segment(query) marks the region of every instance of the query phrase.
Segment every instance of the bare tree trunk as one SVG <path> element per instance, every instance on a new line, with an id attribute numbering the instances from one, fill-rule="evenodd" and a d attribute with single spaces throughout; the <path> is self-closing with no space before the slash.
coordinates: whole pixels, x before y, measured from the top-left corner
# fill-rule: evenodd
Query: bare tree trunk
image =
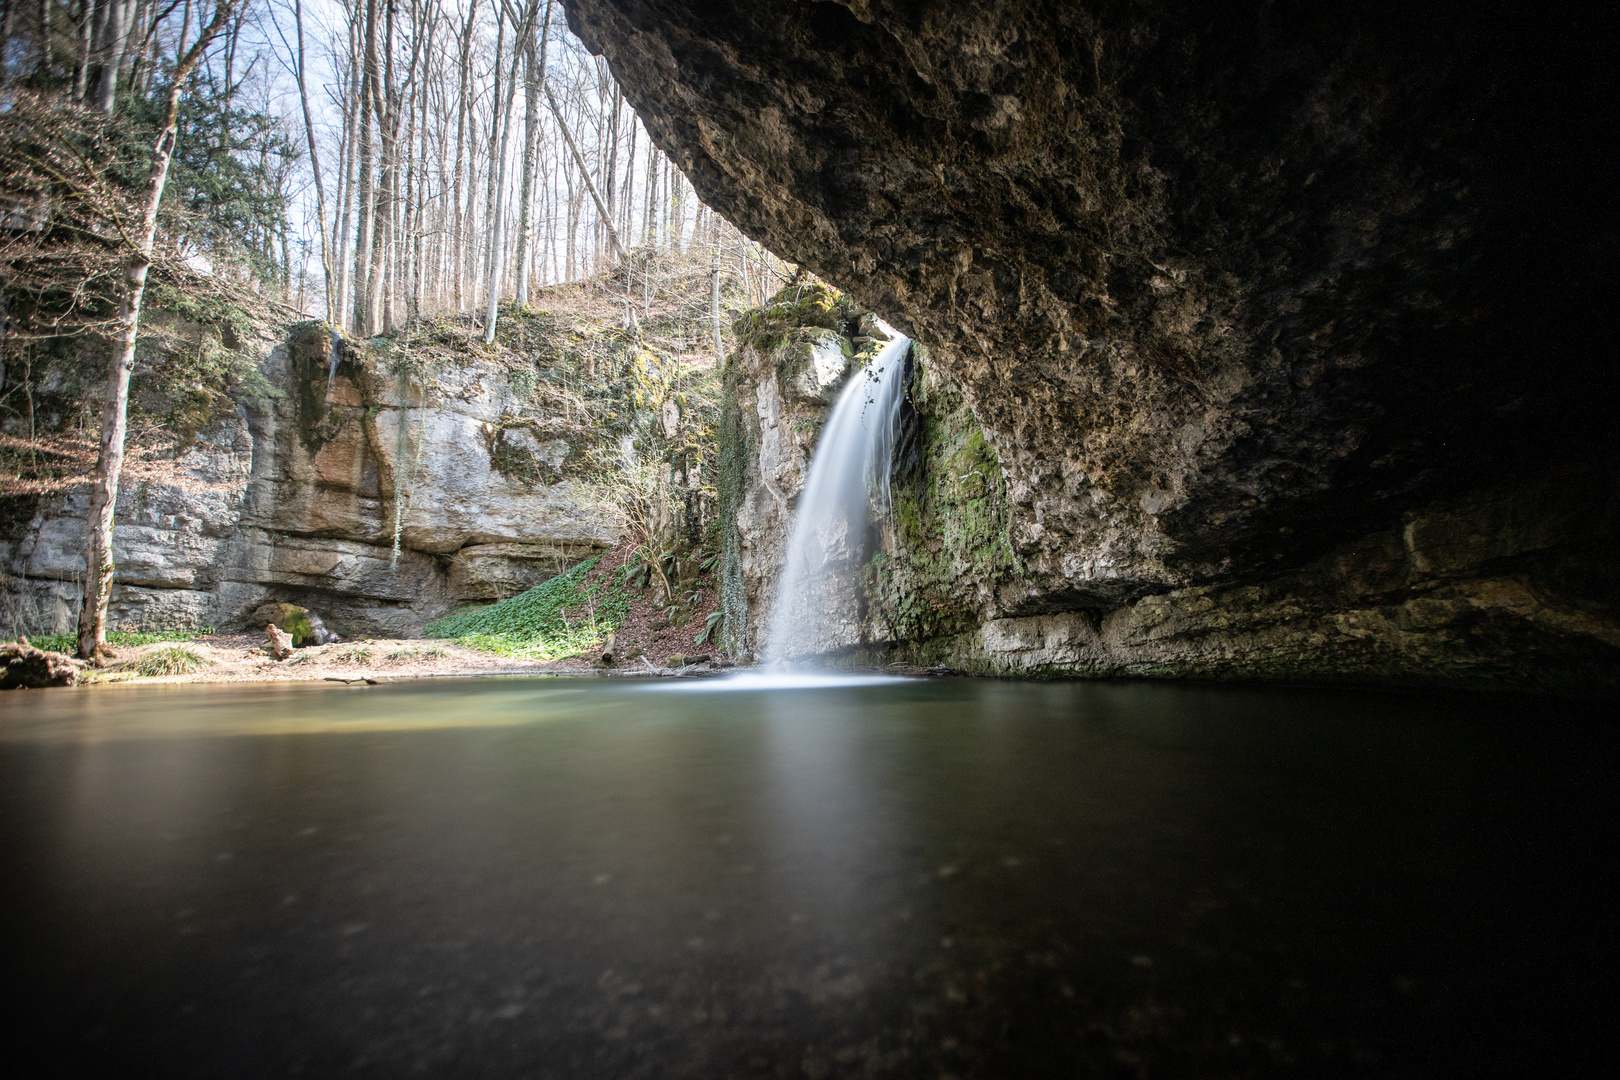
<path id="1" fill-rule="evenodd" d="M 427 182 L 427 138 L 425 120 L 426 102 L 437 17 L 430 5 L 419 6 L 412 0 L 412 28 L 413 52 L 408 80 L 410 92 L 405 113 L 406 135 L 404 155 L 407 165 L 398 266 L 398 280 L 405 293 L 407 321 L 416 318 L 419 312 L 421 279 L 422 191 Z M 419 52 L 415 43 L 423 40 L 421 31 L 424 11 L 427 16 L 425 51 Z M 419 58 L 423 71 L 417 71 Z M 416 149 L 420 138 L 421 152 Z"/>
<path id="2" fill-rule="evenodd" d="M 371 259 L 366 283 L 367 337 L 389 330 L 385 287 L 392 253 L 393 218 L 397 203 L 397 131 L 398 109 L 395 97 L 393 62 L 393 36 L 396 5 L 388 1 L 385 12 L 381 80 L 374 76 L 372 84 L 373 107 L 378 119 L 380 151 L 377 173 L 377 189 L 372 220 Z"/>
<path id="3" fill-rule="evenodd" d="M 51 0 L 38 0 L 38 27 L 39 35 L 37 43 L 38 48 L 37 71 L 42 78 L 49 76 L 51 50 L 50 45 L 50 24 Z"/>
<path id="4" fill-rule="evenodd" d="M 118 73 L 122 63 L 132 21 L 134 0 L 108 0 L 108 14 L 105 26 L 105 43 L 95 106 L 102 114 L 111 115 L 115 104 Z"/>
<path id="5" fill-rule="evenodd" d="M 656 211 L 656 197 L 658 173 L 657 166 L 657 149 L 649 137 L 647 164 L 647 179 L 642 231 L 642 244 L 647 248 L 649 257 L 657 250 Z"/>
<path id="6" fill-rule="evenodd" d="M 499 158 L 491 166 L 493 198 L 491 202 L 489 281 L 485 329 L 485 344 L 494 344 L 503 266 L 504 245 L 502 234 L 506 171 L 511 124 L 511 112 L 514 101 L 519 57 L 533 46 L 532 38 L 538 0 L 530 0 L 521 26 L 516 28 L 512 66 L 500 121 Z M 546 17 L 549 24 L 552 0 L 547 0 Z"/>
<path id="7" fill-rule="evenodd" d="M 454 308 L 459 312 L 463 306 L 463 267 L 465 263 L 464 245 L 465 241 L 462 216 L 463 160 L 471 102 L 470 84 L 472 63 L 471 58 L 471 47 L 478 0 L 472 0 L 460 39 L 460 54 L 458 116 L 452 195 L 453 244 L 454 254 L 453 291 Z"/>
<path id="8" fill-rule="evenodd" d="M 583 191 L 576 188 L 573 179 L 576 169 L 571 160 L 564 164 L 564 179 L 568 194 L 566 225 L 566 260 L 564 280 L 573 281 L 577 279 L 576 268 L 576 260 L 578 252 L 577 230 L 583 198 Z"/>
<path id="9" fill-rule="evenodd" d="M 158 216 L 176 138 L 180 97 L 185 81 L 232 13 L 234 0 L 217 0 L 212 21 L 204 26 L 197 41 L 181 55 L 172 73 L 159 135 L 155 143 L 143 197 L 141 227 L 125 270 L 125 292 L 120 304 L 102 419 L 101 445 L 89 510 L 85 585 L 78 619 L 77 650 L 80 657 L 92 660 L 106 655 L 106 614 L 114 572 L 112 548 L 116 496 L 124 459 L 128 396 L 145 284 L 152 260 Z"/>
<path id="10" fill-rule="evenodd" d="M 499 142 L 501 115 L 502 62 L 506 29 L 504 2 L 497 11 L 497 37 L 493 68 L 494 79 L 488 133 L 488 163 L 483 210 L 486 218 L 481 233 L 487 240 L 482 249 L 483 256 L 482 271 L 484 280 L 491 276 L 495 256 L 493 232 L 487 227 L 496 203 Z"/>
<path id="11" fill-rule="evenodd" d="M 83 103 L 86 94 L 93 39 L 94 24 L 98 18 L 98 0 L 81 0 L 80 10 L 81 20 L 79 31 L 79 48 L 76 67 L 73 99 L 74 103 Z M 7 7 L 7 28 L 3 39 L 9 44 L 10 35 L 11 10 L 16 0 L 12 0 Z M 187 28 L 182 28 L 182 39 Z"/>
<path id="12" fill-rule="evenodd" d="M 434 203 L 433 264 L 434 268 L 433 291 L 433 306 L 435 311 L 443 309 L 448 287 L 448 258 L 451 223 L 448 206 L 445 197 L 452 185 L 446 168 L 448 163 L 448 125 L 446 118 L 443 86 L 441 81 L 436 124 L 438 187 Z M 444 73 L 441 66 L 441 80 Z"/>
<path id="13" fill-rule="evenodd" d="M 142 44 L 140 28 L 144 20 L 150 0 L 131 0 L 124 37 L 124 46 L 120 53 L 118 68 L 118 81 L 127 86 L 134 86 L 134 67 Z M 238 30 L 241 23 L 238 19 Z"/>
<path id="14" fill-rule="evenodd" d="M 374 220 L 376 205 L 373 177 L 375 150 L 371 136 L 372 105 L 378 73 L 377 66 L 375 20 L 377 0 L 367 0 L 365 16 L 363 72 L 361 80 L 360 109 L 358 128 L 359 158 L 359 175 L 357 193 L 360 220 L 355 242 L 354 303 L 353 330 L 359 337 L 370 337 L 373 318 L 368 303 Z"/>
<path id="15" fill-rule="evenodd" d="M 619 212 L 617 199 L 619 140 L 619 92 L 617 84 L 610 75 L 606 77 L 605 125 L 603 162 L 598 172 L 602 179 L 601 186 L 608 217 L 604 224 L 604 230 L 611 229 L 618 232 Z"/>
<path id="16" fill-rule="evenodd" d="M 321 253 L 326 295 L 326 321 L 334 326 L 337 322 L 334 307 L 333 261 L 327 234 L 325 194 L 306 83 L 306 67 L 301 5 L 301 0 L 294 0 L 294 9 L 297 45 L 297 64 L 295 71 L 299 92 L 316 195 Z"/>
<path id="17" fill-rule="evenodd" d="M 638 125 L 633 119 L 630 126 L 629 141 L 626 157 L 626 167 L 622 198 L 621 217 L 621 230 L 627 241 L 634 241 L 634 194 Z"/>
<path id="18" fill-rule="evenodd" d="M 548 85 L 543 88 L 549 106 L 561 129 L 566 145 L 577 162 L 584 188 L 591 196 L 606 228 L 615 255 L 622 256 L 624 251 L 617 232 L 612 223 L 612 217 L 591 179 L 588 166 L 579 150 L 571 132 L 563 119 L 555 98 Z"/>
<path id="19" fill-rule="evenodd" d="M 541 285 L 550 284 L 557 266 L 556 249 L 557 217 L 555 184 L 553 172 L 548 155 L 542 168 L 544 182 L 542 203 L 546 237 L 541 278 Z"/>
<path id="20" fill-rule="evenodd" d="M 351 59 L 349 66 L 348 88 L 344 101 L 344 128 L 339 177 L 341 188 L 339 216 L 336 222 L 338 245 L 336 256 L 338 277 L 337 295 L 333 303 L 337 327 L 352 325 L 348 320 L 352 282 L 352 263 L 349 246 L 353 232 L 354 190 L 356 186 L 355 170 L 358 153 L 358 76 L 360 65 Z M 352 23 L 350 29 L 351 46 L 356 37 Z"/>
<path id="21" fill-rule="evenodd" d="M 378 120 L 379 148 L 377 178 L 377 209 L 373 220 L 372 263 L 368 286 L 368 311 L 372 334 L 387 332 L 391 327 L 389 320 L 391 303 L 388 286 L 394 245 L 394 218 L 398 202 L 397 133 L 398 105 L 394 83 L 394 19 L 397 5 L 391 0 L 384 0 L 384 29 L 380 48 L 382 76 L 374 85 L 375 98 L 373 108 Z"/>
<path id="22" fill-rule="evenodd" d="M 520 216 L 518 229 L 516 302 L 520 308 L 528 304 L 529 264 L 532 257 L 532 199 L 540 118 L 538 101 L 539 87 L 545 76 L 545 47 L 542 43 L 538 58 L 532 37 L 526 48 L 527 66 L 525 92 L 525 138 L 520 191 Z M 545 17 L 540 34 L 543 40 L 548 40 L 551 4 L 548 0 Z"/>
<path id="23" fill-rule="evenodd" d="M 0 18 L 0 91 L 4 88 L 8 81 L 9 70 L 6 64 L 6 55 L 14 34 L 15 16 L 18 0 L 5 0 L 4 11 Z M 82 90 L 73 98 L 76 103 L 82 99 Z M 82 5 L 90 0 L 82 0 Z M 84 25 L 88 26 L 88 19 Z"/>

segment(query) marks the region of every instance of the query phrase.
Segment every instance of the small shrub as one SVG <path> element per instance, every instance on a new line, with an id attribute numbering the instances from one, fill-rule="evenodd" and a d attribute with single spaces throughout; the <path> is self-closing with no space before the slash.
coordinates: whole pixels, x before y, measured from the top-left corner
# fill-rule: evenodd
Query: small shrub
<path id="1" fill-rule="evenodd" d="M 372 659 L 373 653 L 370 648 L 363 646 L 352 646 L 339 651 L 334 658 L 342 662 L 355 663 L 366 663 Z"/>
<path id="2" fill-rule="evenodd" d="M 132 664 L 131 669 L 141 676 L 154 677 L 188 674 L 210 665 L 210 661 L 181 644 L 149 652 L 139 658 Z"/>

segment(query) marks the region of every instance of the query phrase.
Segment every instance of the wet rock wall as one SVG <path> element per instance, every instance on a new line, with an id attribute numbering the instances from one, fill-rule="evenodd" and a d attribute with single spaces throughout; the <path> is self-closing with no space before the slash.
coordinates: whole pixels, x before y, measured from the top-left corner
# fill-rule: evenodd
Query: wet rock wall
<path id="1" fill-rule="evenodd" d="M 924 345 L 912 353 L 887 506 L 874 499 L 865 558 L 817 662 L 871 667 L 899 663 L 1014 676 L 1136 676 L 1329 682 L 1422 687 L 1522 688 L 1582 694 L 1615 690 L 1620 626 L 1609 600 L 1620 587 L 1620 566 L 1611 557 L 1620 514 L 1609 476 L 1570 470 L 1535 484 L 1438 500 L 1380 529 L 1369 529 L 1288 571 L 1255 580 L 1182 585 L 1123 602 L 1030 609 L 1043 593 L 1011 536 L 1015 509 L 996 453 L 964 396 Z M 739 324 L 740 349 L 728 360 L 721 460 L 735 463 L 722 477 L 722 511 L 736 523 L 729 535 L 727 630 L 737 650 L 759 652 L 793 512 L 831 402 L 859 365 L 871 316 L 835 293 L 817 292 L 815 302 L 782 300 Z M 814 347 L 835 337 L 846 362 L 825 382 L 812 377 Z"/>

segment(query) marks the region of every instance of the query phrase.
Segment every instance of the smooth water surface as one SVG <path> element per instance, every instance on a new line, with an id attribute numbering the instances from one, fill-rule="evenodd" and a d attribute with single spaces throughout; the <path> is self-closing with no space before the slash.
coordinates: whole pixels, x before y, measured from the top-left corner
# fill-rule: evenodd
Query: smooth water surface
<path id="1" fill-rule="evenodd" d="M 1570 1075 L 1607 1055 L 1615 1006 L 1611 795 L 1618 755 L 1605 717 L 1560 703 L 1154 685 L 927 680 L 780 691 L 538 678 L 344 686 L 210 686 L 13 693 L 0 700 L 0 975 L 11 1060 L 43 1060 L 42 1075 L 99 1069 L 104 1076 L 879 1077 Z"/>

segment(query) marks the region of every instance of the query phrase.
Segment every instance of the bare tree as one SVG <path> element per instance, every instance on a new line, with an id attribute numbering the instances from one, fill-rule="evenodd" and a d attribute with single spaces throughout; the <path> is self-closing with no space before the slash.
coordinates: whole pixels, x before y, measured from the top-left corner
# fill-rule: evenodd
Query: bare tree
<path id="1" fill-rule="evenodd" d="M 115 502 L 123 464 L 129 388 L 144 290 L 153 255 L 158 214 L 175 145 L 180 99 L 184 84 L 203 55 L 232 16 L 239 0 L 215 0 L 212 20 L 201 29 L 198 39 L 180 55 L 174 66 L 142 199 L 141 218 L 134 236 L 126 238 L 134 250 L 129 254 L 102 419 L 100 454 L 91 493 L 86 578 L 77 631 L 78 655 L 89 660 L 106 655 L 106 613 L 113 578 L 112 539 Z"/>
<path id="2" fill-rule="evenodd" d="M 537 0 L 530 0 L 515 34 L 511 73 L 509 77 L 503 110 L 500 117 L 500 133 L 498 157 L 491 165 L 491 187 L 489 235 L 488 293 L 485 335 L 486 344 L 493 344 L 496 329 L 497 305 L 501 284 L 504 247 L 501 231 L 505 188 L 505 174 L 518 63 L 534 30 L 534 17 L 537 12 Z M 549 21 L 551 0 L 547 1 L 546 13 Z M 497 65 L 501 58 L 497 51 Z"/>
<path id="3" fill-rule="evenodd" d="M 338 301 L 337 284 L 333 278 L 333 256 L 327 233 L 325 192 L 306 81 L 307 67 L 302 9 L 302 0 L 294 0 L 294 19 L 296 31 L 296 61 L 294 73 L 298 88 L 306 138 L 316 196 L 320 246 L 325 289 L 326 321 L 333 325 L 339 324 L 340 318 L 335 306 Z"/>
<path id="4" fill-rule="evenodd" d="M 354 298 L 353 332 L 363 337 L 371 334 L 372 314 L 367 308 L 376 204 L 374 185 L 375 150 L 371 133 L 373 103 L 375 99 L 378 70 L 376 46 L 376 0 L 366 0 L 363 34 L 364 48 L 360 95 L 358 128 L 359 174 L 356 193 L 360 218 L 355 243 Z"/>
<path id="5" fill-rule="evenodd" d="M 541 42 L 537 58 L 534 38 L 530 38 L 525 46 L 526 68 L 525 91 L 525 136 L 519 204 L 519 224 L 518 229 L 516 301 L 520 307 L 528 304 L 529 264 L 532 257 L 532 203 L 540 119 L 538 107 L 539 88 L 545 77 L 546 44 L 549 40 L 552 3 L 548 0 L 540 34 Z"/>
<path id="6" fill-rule="evenodd" d="M 606 227 L 615 255 L 623 256 L 623 249 L 617 231 L 612 224 L 612 215 L 591 180 L 589 167 L 579 148 L 572 132 L 563 119 L 561 111 L 549 86 L 545 84 L 544 92 L 549 106 L 561 130 L 565 143 L 578 165 L 583 186 L 590 195 Z"/>

